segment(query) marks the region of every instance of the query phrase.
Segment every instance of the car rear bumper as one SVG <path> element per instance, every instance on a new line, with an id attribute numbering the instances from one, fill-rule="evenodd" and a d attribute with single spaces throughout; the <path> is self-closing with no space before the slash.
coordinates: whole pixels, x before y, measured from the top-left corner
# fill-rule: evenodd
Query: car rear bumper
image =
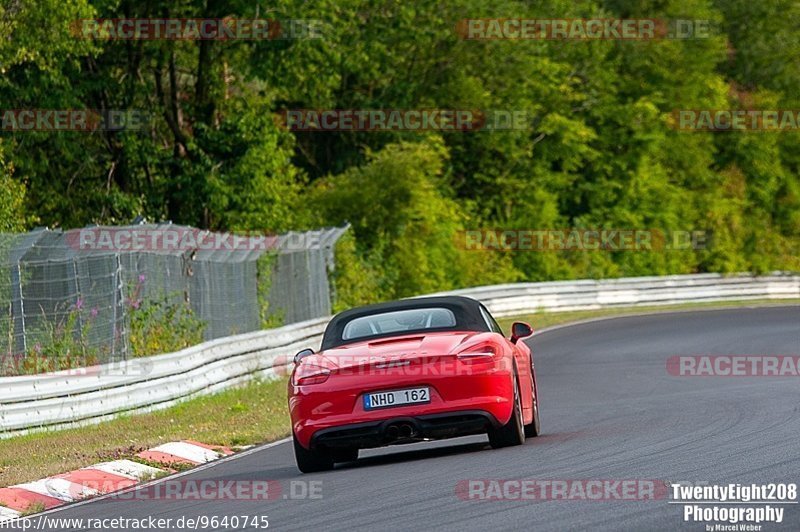
<path id="1" fill-rule="evenodd" d="M 479 432 L 469 420 L 462 420 L 467 427 L 463 432 L 455 431 L 452 436 L 444 429 L 436 430 L 428 426 L 428 421 L 456 416 L 463 412 L 481 412 L 480 416 L 488 415 L 491 424 L 504 424 L 510 419 L 513 408 L 512 375 L 498 359 L 491 364 L 474 365 L 460 374 L 418 375 L 333 375 L 326 383 L 304 386 L 295 386 L 289 383 L 289 407 L 293 431 L 300 445 L 307 449 L 313 447 L 312 439 L 324 432 L 329 434 L 347 427 L 377 427 L 387 429 L 394 420 L 413 419 L 418 426 L 412 425 L 423 438 L 444 438 Z M 431 400 L 427 403 L 401 405 L 389 408 L 365 409 L 364 396 L 368 393 L 428 386 Z M 376 447 L 398 442 L 387 442 L 383 437 L 364 437 L 363 447 Z M 404 437 L 403 441 L 418 441 Z"/>
<path id="2" fill-rule="evenodd" d="M 500 424 L 495 417 L 486 411 L 478 410 L 459 411 L 415 416 L 402 416 L 376 421 L 350 424 L 318 430 L 313 435 L 310 442 L 311 448 L 370 448 L 421 441 L 427 439 L 443 439 L 483 433 L 492 427 L 496 427 Z"/>

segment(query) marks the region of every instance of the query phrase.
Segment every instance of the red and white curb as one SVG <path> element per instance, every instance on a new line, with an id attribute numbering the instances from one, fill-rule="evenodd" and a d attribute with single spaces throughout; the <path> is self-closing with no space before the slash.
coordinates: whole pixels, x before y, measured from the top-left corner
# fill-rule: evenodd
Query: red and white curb
<path id="1" fill-rule="evenodd" d="M 151 480 L 157 476 L 174 472 L 169 466 L 177 464 L 193 466 L 203 464 L 234 453 L 228 447 L 216 447 L 189 440 L 170 442 L 139 453 L 136 457 L 165 466 L 160 468 L 125 459 L 99 463 L 73 471 L 22 484 L 0 488 L 0 523 L 20 517 L 23 513 L 50 509 L 60 505 L 124 489 L 143 481 Z"/>

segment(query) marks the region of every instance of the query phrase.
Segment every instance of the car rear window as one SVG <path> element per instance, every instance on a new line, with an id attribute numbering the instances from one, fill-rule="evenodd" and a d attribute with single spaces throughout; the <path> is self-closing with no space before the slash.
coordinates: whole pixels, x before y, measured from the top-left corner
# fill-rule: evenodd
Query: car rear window
<path id="1" fill-rule="evenodd" d="M 436 307 L 434 308 L 419 308 L 388 312 L 359 317 L 352 320 L 345 325 L 342 334 L 342 340 L 348 340 L 383 335 L 389 333 L 400 333 L 406 331 L 422 331 L 428 329 L 435 329 L 453 327 L 457 324 L 454 313 L 446 308 Z"/>

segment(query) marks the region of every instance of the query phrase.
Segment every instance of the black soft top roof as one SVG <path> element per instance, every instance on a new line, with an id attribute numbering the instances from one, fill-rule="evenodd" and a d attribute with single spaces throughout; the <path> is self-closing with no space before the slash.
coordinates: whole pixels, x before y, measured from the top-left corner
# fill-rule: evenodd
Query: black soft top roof
<path id="1" fill-rule="evenodd" d="M 326 328 L 321 345 L 322 350 L 334 348 L 345 344 L 359 342 L 376 338 L 412 333 L 415 331 L 405 331 L 401 333 L 392 333 L 351 340 L 342 340 L 342 335 L 345 325 L 352 320 L 359 317 L 409 309 L 438 307 L 451 310 L 456 318 L 456 325 L 452 327 L 440 328 L 434 330 L 460 330 L 486 332 L 490 331 L 489 327 L 480 312 L 481 302 L 465 296 L 435 296 L 400 300 L 354 308 L 340 313 L 333 317 Z"/>

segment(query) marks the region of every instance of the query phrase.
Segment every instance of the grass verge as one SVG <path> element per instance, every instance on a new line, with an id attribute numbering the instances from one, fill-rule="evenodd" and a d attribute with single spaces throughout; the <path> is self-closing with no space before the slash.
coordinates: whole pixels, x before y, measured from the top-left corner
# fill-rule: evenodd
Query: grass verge
<path id="1" fill-rule="evenodd" d="M 0 440 L 0 487 L 33 480 L 85 466 L 99 461 L 133 457 L 136 453 L 168 441 L 191 439 L 214 445 L 246 445 L 279 439 L 290 434 L 286 396 L 286 379 L 276 381 L 254 382 L 215 394 L 190 400 L 168 409 L 152 413 L 127 416 L 92 426 L 33 434 Z M 499 320 L 503 329 L 508 332 L 513 321 L 527 321 L 537 329 L 591 318 L 696 309 L 797 304 L 800 300 L 760 300 L 756 301 L 733 301 L 718 303 L 636 307 L 556 313 L 536 313 Z"/>
<path id="2" fill-rule="evenodd" d="M 258 381 L 218 393 L 189 400 L 167 409 L 150 413 L 125 416 L 95 425 L 56 431 L 36 433 L 0 440 L 0 487 L 38 479 L 79 468 L 102 461 L 133 457 L 138 452 L 169 441 L 191 439 L 214 445 L 244 445 L 279 439 L 290 433 L 285 379 L 273 381 Z"/>

